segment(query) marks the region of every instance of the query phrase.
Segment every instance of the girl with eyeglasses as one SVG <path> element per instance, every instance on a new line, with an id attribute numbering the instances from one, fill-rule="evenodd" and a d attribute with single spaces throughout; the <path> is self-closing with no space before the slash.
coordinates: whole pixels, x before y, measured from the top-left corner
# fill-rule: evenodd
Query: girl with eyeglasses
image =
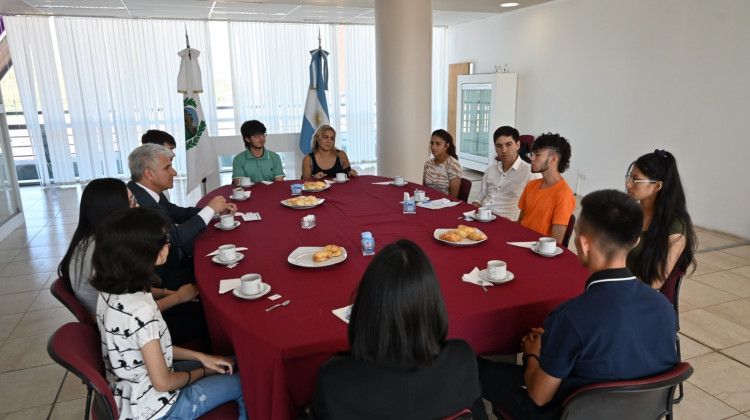
<path id="1" fill-rule="evenodd" d="M 644 212 L 643 229 L 638 244 L 628 255 L 627 266 L 638 278 L 659 290 L 675 267 L 684 272 L 695 262 L 694 254 L 697 243 L 692 222 L 687 210 L 685 195 L 680 179 L 675 158 L 672 154 L 663 150 L 656 151 L 642 156 L 631 164 L 626 175 L 626 192 L 641 203 Z"/>

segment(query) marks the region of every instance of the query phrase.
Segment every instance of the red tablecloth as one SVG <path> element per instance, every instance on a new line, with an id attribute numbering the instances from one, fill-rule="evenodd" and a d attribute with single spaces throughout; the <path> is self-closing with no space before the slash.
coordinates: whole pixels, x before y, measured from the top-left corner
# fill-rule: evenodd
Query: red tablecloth
<path id="1" fill-rule="evenodd" d="M 331 310 L 348 305 L 360 278 L 371 258 L 361 255 L 360 232 L 369 231 L 374 235 L 377 250 L 401 238 L 415 241 L 430 258 L 437 272 L 449 315 L 449 337 L 460 338 L 469 342 L 477 354 L 518 351 L 520 338 L 532 327 L 540 326 L 550 310 L 559 303 L 581 293 L 588 273 L 568 249 L 560 256 L 549 258 L 536 255 L 528 249 L 507 245 L 506 241 L 530 241 L 539 238 L 539 234 L 501 218 L 489 223 L 458 221 L 462 213 L 475 208 L 467 204 L 439 210 L 418 208 L 416 216 L 402 214 L 400 202 L 404 192 L 423 187 L 411 183 L 404 187 L 372 184 L 390 179 L 363 175 L 314 194 L 326 202 L 314 209 L 298 210 L 285 207 L 279 202 L 291 196 L 290 185 L 298 181 L 279 182 L 269 185 L 257 183 L 251 188 L 252 198 L 237 203 L 240 212 L 260 212 L 262 221 L 244 222 L 234 231 L 223 231 L 211 226 L 195 243 L 195 271 L 216 351 L 237 355 L 249 417 L 260 419 L 296 419 L 296 409 L 311 400 L 318 367 L 336 353 L 348 349 L 347 325 L 332 314 Z M 288 255 L 299 246 L 323 246 L 329 244 L 344 246 L 349 256 L 343 263 L 323 268 L 300 268 L 287 262 Z M 219 280 L 239 277 L 247 273 L 260 273 L 272 289 L 266 297 L 252 301 L 237 298 L 230 293 L 218 295 Z M 461 281 L 461 275 L 475 267 L 484 268 L 490 259 L 505 260 L 516 278 L 507 284 L 491 286 L 486 293 L 481 287 Z M 435 228 L 454 228 L 463 223 L 478 228 L 488 235 L 486 242 L 466 247 L 449 246 L 433 239 Z M 223 243 L 248 247 L 244 258 L 237 267 L 230 269 L 213 263 L 205 256 Z M 317 216 L 317 227 L 303 230 L 299 220 L 308 213 Z M 201 203 L 218 194 L 230 197 L 231 187 L 224 186 L 207 195 Z M 266 313 L 265 308 L 288 299 L 292 300 L 290 305 Z M 433 199 L 446 197 L 428 187 L 426 195 Z M 274 294 L 282 295 L 281 299 L 272 302 L 266 298 Z"/>

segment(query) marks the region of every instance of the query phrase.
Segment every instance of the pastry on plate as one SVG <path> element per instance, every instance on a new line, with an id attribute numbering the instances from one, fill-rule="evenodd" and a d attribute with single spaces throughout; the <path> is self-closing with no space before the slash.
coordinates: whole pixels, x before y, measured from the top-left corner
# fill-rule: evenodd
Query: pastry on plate
<path id="1" fill-rule="evenodd" d="M 318 189 L 322 189 L 326 187 L 326 183 L 322 181 L 307 181 L 309 182 L 304 182 L 304 188 L 310 190 Z"/>
<path id="2" fill-rule="evenodd" d="M 314 205 L 318 204 L 318 199 L 313 196 L 300 196 L 285 200 L 286 204 L 290 206 L 307 206 Z"/>
<path id="3" fill-rule="evenodd" d="M 463 237 L 455 231 L 449 231 L 439 236 L 440 239 L 443 240 L 451 242 L 457 242 L 462 241 Z"/>
<path id="4" fill-rule="evenodd" d="M 318 262 L 322 262 L 334 257 L 337 257 L 343 254 L 343 250 L 339 246 L 333 245 L 327 245 L 320 251 L 316 252 L 313 256 L 313 261 Z"/>

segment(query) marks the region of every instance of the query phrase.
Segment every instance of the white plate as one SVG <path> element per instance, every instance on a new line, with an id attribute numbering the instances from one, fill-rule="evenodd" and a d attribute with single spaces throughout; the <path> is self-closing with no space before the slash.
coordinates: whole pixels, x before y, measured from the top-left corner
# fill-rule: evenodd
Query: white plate
<path id="1" fill-rule="evenodd" d="M 326 186 L 322 188 L 319 188 L 309 189 L 303 186 L 303 192 L 318 192 L 326 190 L 330 188 L 331 186 L 330 184 L 326 184 Z"/>
<path id="2" fill-rule="evenodd" d="M 478 274 L 478 275 L 482 280 L 487 281 L 494 284 L 502 284 L 510 281 L 514 279 L 514 274 L 511 272 L 506 270 L 506 275 L 505 279 L 499 280 L 494 280 L 490 278 L 487 274 L 487 269 L 482 269 Z"/>
<path id="3" fill-rule="evenodd" d="M 542 256 L 547 257 L 553 257 L 559 255 L 563 253 L 563 251 L 560 247 L 556 247 L 556 248 L 555 252 L 551 254 L 547 254 L 539 252 L 536 248 L 537 248 L 536 244 L 529 248 L 535 253 Z"/>
<path id="4" fill-rule="evenodd" d="M 220 259 L 218 255 L 213 256 L 212 261 L 218 264 L 223 265 L 231 265 L 237 263 L 243 259 L 244 258 L 244 254 L 237 252 L 236 251 L 236 256 L 235 260 L 229 261 L 224 261 Z"/>
<path id="5" fill-rule="evenodd" d="M 236 198 L 232 195 L 230 195 L 229 198 L 235 201 L 244 201 L 250 198 L 249 196 L 244 196 L 244 198 Z"/>
<path id="6" fill-rule="evenodd" d="M 434 232 L 434 238 L 439 241 L 449 245 L 460 246 L 465 246 L 474 245 L 486 241 L 486 238 L 482 240 L 478 241 L 474 241 L 470 239 L 466 238 L 462 238 L 460 241 L 456 242 L 447 241 L 439 238 L 443 234 L 457 229 L 436 229 Z M 482 232 L 481 231 L 477 229 L 478 232 Z"/>
<path id="7" fill-rule="evenodd" d="M 319 267 L 323 267 L 337 264 L 343 262 L 348 257 L 345 248 L 341 247 L 342 251 L 342 255 L 320 262 L 313 261 L 313 255 L 317 252 L 321 251 L 324 247 L 297 247 L 288 257 L 288 262 L 296 266 L 312 268 Z"/>
<path id="8" fill-rule="evenodd" d="M 496 220 L 497 216 L 493 214 L 490 215 L 492 216 L 488 219 L 480 219 L 477 214 L 476 210 L 471 216 L 473 219 L 479 222 L 483 222 L 485 223 L 490 222 Z"/>
<path id="9" fill-rule="evenodd" d="M 396 184 L 393 180 L 392 182 L 391 180 L 390 185 L 397 187 L 403 187 L 407 185 L 409 183 L 405 181 L 403 184 Z"/>
<path id="10" fill-rule="evenodd" d="M 222 222 L 217 222 L 214 226 L 218 229 L 227 231 L 232 230 L 239 226 L 240 224 L 240 222 L 235 220 L 233 226 L 231 227 L 225 227 L 220 223 Z"/>
<path id="11" fill-rule="evenodd" d="M 241 292 L 241 285 L 233 289 L 233 293 L 236 297 L 244 299 L 251 300 L 257 299 L 269 293 L 271 289 L 270 285 L 266 283 L 261 283 L 261 289 L 259 293 L 252 295 L 246 295 Z"/>
<path id="12" fill-rule="evenodd" d="M 318 198 L 318 203 L 314 205 L 294 206 L 293 206 L 286 204 L 286 200 L 282 200 L 280 203 L 286 207 L 294 209 L 307 209 L 316 207 L 323 203 L 325 199 Z"/>

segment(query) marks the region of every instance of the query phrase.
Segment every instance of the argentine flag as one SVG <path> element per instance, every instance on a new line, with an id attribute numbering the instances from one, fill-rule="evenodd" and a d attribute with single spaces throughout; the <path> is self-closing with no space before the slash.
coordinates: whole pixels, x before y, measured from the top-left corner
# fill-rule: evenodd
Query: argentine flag
<path id="1" fill-rule="evenodd" d="M 309 69 L 310 73 L 310 84 L 306 102 L 300 140 L 300 149 L 305 154 L 311 153 L 311 145 L 312 137 L 316 129 L 322 125 L 329 124 L 329 117 L 327 103 L 325 93 L 327 89 L 328 77 L 328 67 L 327 58 L 328 52 L 319 48 L 315 50 L 310 51 L 312 58 Z"/>

